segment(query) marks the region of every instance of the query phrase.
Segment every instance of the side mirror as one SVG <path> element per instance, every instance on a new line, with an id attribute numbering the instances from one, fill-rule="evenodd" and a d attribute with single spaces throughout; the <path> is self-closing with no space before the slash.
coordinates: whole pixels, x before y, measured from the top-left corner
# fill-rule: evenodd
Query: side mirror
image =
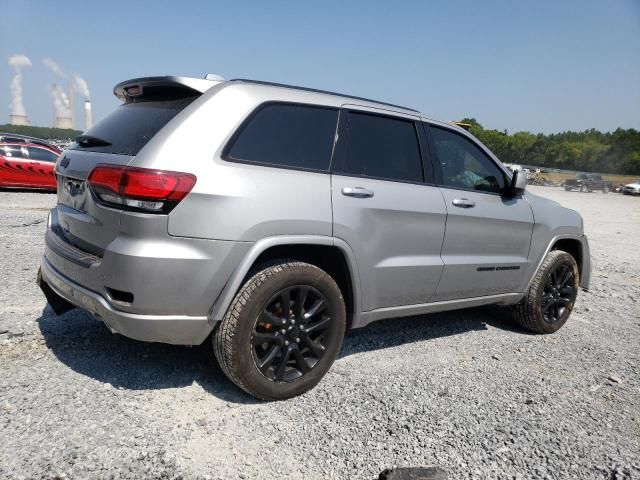
<path id="1" fill-rule="evenodd" d="M 512 195 L 519 195 L 523 194 L 526 188 L 527 182 L 527 175 L 525 171 L 519 170 L 515 170 L 512 177 L 509 192 Z"/>

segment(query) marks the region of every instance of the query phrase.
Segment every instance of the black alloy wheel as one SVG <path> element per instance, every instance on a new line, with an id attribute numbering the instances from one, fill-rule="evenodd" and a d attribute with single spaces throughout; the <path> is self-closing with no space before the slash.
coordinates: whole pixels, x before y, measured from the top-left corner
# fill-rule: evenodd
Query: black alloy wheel
<path id="1" fill-rule="evenodd" d="M 547 334 L 553 333 L 560 329 L 567 321 L 573 309 L 579 289 L 580 273 L 576 260 L 570 253 L 560 250 L 551 250 L 544 258 L 530 285 L 524 298 L 513 307 L 514 319 L 523 327 L 534 333 Z"/>
<path id="2" fill-rule="evenodd" d="M 306 374 L 314 367 L 327 351 L 327 342 L 332 324 L 332 319 L 328 310 L 328 301 L 317 289 L 307 285 L 297 285 L 282 290 L 272 297 L 267 303 L 255 324 L 251 341 L 254 364 L 266 378 L 276 382 L 290 382 Z"/>
<path id="3" fill-rule="evenodd" d="M 575 274 L 567 263 L 560 263 L 554 270 L 550 271 L 545 282 L 541 299 L 541 309 L 544 320 L 549 323 L 554 323 L 564 319 L 571 311 L 577 296 L 577 288 L 575 288 Z"/>
<path id="4" fill-rule="evenodd" d="M 264 400 L 283 400 L 306 392 L 314 388 L 330 368 L 339 353 L 347 323 L 346 307 L 341 289 L 329 274 L 315 265 L 295 260 L 282 259 L 272 261 L 256 268 L 237 293 L 227 312 L 213 335 L 214 352 L 220 366 L 229 379 L 249 394 Z"/>

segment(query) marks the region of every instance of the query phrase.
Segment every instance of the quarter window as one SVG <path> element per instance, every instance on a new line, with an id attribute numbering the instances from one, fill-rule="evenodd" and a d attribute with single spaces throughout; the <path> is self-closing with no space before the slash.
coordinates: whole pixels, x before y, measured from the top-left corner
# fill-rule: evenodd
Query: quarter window
<path id="1" fill-rule="evenodd" d="M 297 168 L 318 171 L 328 171 L 334 142 L 338 115 L 338 109 L 292 104 L 271 104 L 261 107 L 247 122 L 231 145 L 227 157 L 234 160 L 277 166 Z"/>
<path id="2" fill-rule="evenodd" d="M 401 181 L 422 182 L 423 176 L 419 144 L 414 121 L 351 111 L 347 114 L 347 123 L 345 144 L 341 148 L 333 169 L 335 173 Z"/>
<path id="3" fill-rule="evenodd" d="M 430 129 L 442 174 L 442 185 L 453 188 L 475 190 L 489 192 L 500 193 L 505 190 L 506 182 L 505 175 L 499 168 L 481 149 L 468 139 L 450 130 L 431 126 Z"/>

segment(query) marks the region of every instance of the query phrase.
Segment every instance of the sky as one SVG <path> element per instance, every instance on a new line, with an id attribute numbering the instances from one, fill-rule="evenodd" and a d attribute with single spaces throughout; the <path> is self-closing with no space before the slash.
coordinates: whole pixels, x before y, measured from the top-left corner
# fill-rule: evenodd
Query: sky
<path id="1" fill-rule="evenodd" d="M 111 90 L 116 83 L 130 78 L 168 74 L 200 77 L 213 72 L 228 78 L 249 78 L 331 90 L 412 107 L 432 118 L 449 121 L 473 116 L 486 128 L 549 133 L 594 128 L 609 132 L 619 127 L 640 129 L 640 0 L 492 1 L 313 1 L 148 1 L 60 1 L 0 0 L 0 124 L 8 122 L 12 71 L 7 58 L 18 53 L 29 56 L 33 67 L 23 69 L 24 105 L 33 125 L 51 126 L 54 115 L 48 87 L 58 79 L 43 66 L 43 58 L 53 58 L 66 72 L 79 74 L 89 82 L 95 122 L 119 105 Z M 81 98 L 77 98 L 76 128 L 82 128 Z"/>

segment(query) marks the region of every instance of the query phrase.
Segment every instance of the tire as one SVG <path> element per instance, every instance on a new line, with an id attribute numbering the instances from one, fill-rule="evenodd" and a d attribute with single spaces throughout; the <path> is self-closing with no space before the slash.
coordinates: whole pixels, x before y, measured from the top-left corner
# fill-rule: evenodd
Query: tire
<path id="1" fill-rule="evenodd" d="M 580 187 L 580 191 L 584 193 L 588 192 L 589 190 L 587 186 L 585 185 L 583 185 Z"/>
<path id="2" fill-rule="evenodd" d="M 570 187 L 565 185 L 564 187 L 565 191 L 570 191 L 573 189 Z"/>
<path id="3" fill-rule="evenodd" d="M 332 365 L 342 345 L 346 323 L 346 311 L 343 297 L 339 287 L 330 275 L 314 265 L 302 262 L 285 260 L 264 267 L 248 279 L 236 295 L 213 337 L 214 353 L 223 371 L 230 380 L 250 395 L 265 400 L 282 400 L 299 395 L 315 387 Z M 297 306 L 302 302 L 302 310 Z"/>
<path id="4" fill-rule="evenodd" d="M 554 333 L 564 325 L 571 313 L 576 299 L 579 286 L 579 271 L 575 259 L 568 253 L 561 250 L 553 250 L 548 253 L 537 272 L 524 299 L 514 306 L 513 311 L 515 321 L 526 329 L 532 332 L 542 334 Z M 563 279 L 558 277 L 568 274 L 564 287 L 557 288 Z"/>

